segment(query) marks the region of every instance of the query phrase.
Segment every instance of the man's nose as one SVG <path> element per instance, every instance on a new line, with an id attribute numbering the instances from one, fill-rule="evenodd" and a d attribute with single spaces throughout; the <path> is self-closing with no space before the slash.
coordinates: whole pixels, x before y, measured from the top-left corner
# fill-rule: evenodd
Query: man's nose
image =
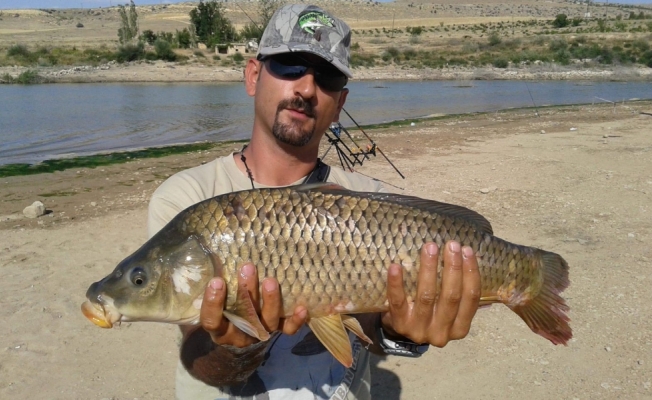
<path id="1" fill-rule="evenodd" d="M 316 87 L 316 83 L 314 77 L 314 70 L 310 67 L 302 77 L 294 81 L 295 84 L 294 87 L 295 94 L 305 99 L 309 99 L 315 96 L 317 88 Z"/>

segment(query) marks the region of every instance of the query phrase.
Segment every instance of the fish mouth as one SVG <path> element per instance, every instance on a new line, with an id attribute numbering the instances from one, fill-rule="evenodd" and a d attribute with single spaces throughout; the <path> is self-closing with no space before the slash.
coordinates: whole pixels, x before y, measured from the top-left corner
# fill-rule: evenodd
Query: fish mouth
<path id="1" fill-rule="evenodd" d="M 86 318 L 99 327 L 108 329 L 113 327 L 114 324 L 121 319 L 121 315 L 115 311 L 109 310 L 103 305 L 86 300 L 81 306 L 81 310 Z"/>

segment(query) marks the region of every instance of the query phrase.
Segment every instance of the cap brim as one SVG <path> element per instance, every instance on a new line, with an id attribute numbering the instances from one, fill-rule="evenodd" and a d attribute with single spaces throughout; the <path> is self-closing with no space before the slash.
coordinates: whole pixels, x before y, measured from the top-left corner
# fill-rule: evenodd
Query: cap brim
<path id="1" fill-rule="evenodd" d="M 354 78 L 349 68 L 342 63 L 339 59 L 328 54 L 331 57 L 325 57 L 322 49 L 320 48 L 315 48 L 311 46 L 308 46 L 304 43 L 296 43 L 295 46 L 291 43 L 273 47 L 260 48 L 257 55 L 257 59 L 264 57 L 280 54 L 301 52 L 306 53 L 310 53 L 320 57 L 334 66 L 344 74 L 348 78 Z"/>

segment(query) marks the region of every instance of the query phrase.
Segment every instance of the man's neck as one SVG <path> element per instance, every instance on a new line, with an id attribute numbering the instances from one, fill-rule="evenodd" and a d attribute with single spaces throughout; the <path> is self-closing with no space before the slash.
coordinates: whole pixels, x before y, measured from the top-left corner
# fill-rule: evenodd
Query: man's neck
<path id="1" fill-rule="evenodd" d="M 264 143 L 266 138 L 257 138 L 255 134 L 244 152 L 246 163 L 242 161 L 240 155 L 234 155 L 236 164 L 243 173 L 248 174 L 247 169 L 250 171 L 254 181 L 257 183 L 268 186 L 284 186 L 292 184 L 304 177 L 315 169 L 318 151 L 317 146 L 313 149 L 305 147 L 301 148 L 295 148 L 282 146 L 277 143 L 275 139 L 271 142 Z"/>

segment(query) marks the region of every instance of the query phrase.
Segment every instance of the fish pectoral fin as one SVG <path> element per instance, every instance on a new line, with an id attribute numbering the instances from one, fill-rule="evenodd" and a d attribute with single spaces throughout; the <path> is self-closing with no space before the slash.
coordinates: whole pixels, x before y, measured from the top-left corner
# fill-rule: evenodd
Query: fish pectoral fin
<path id="1" fill-rule="evenodd" d="M 308 323 L 310 328 L 320 341 L 338 361 L 348 368 L 352 366 L 353 361 L 351 345 L 341 317 L 338 313 L 324 317 L 316 318 L 311 318 Z"/>
<path id="2" fill-rule="evenodd" d="M 258 339 L 258 340 L 265 341 L 269 339 L 270 335 L 262 324 L 251 299 L 249 292 L 243 287 L 238 288 L 236 307 L 232 312 L 225 310 L 223 311 L 223 315 L 232 323 L 241 330 L 249 335 Z"/>
<path id="3" fill-rule="evenodd" d="M 347 315 L 341 315 L 343 322 L 344 326 L 352 332 L 361 339 L 370 344 L 373 344 L 373 342 L 364 332 L 358 320 L 354 317 Z"/>

